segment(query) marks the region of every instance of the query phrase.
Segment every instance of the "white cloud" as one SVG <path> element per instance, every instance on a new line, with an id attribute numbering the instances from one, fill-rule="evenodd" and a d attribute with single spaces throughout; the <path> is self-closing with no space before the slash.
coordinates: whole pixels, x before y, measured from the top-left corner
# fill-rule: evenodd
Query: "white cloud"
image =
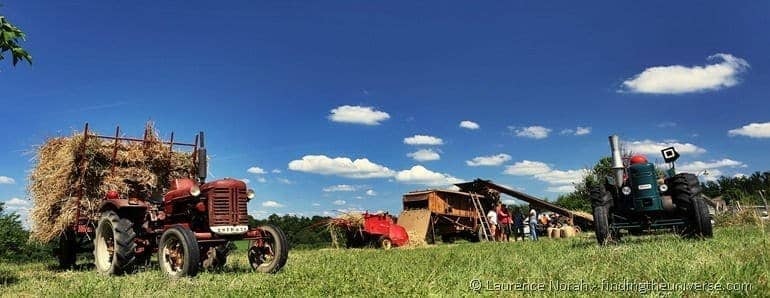
<path id="1" fill-rule="evenodd" d="M 420 150 L 413 152 L 407 154 L 407 156 L 413 158 L 414 160 L 423 162 L 426 161 L 432 161 L 439 160 L 441 155 L 437 152 L 431 149 L 420 149 Z"/>
<path id="2" fill-rule="evenodd" d="M 548 172 L 534 175 L 536 179 L 546 182 L 550 184 L 571 184 L 580 182 L 587 173 L 586 170 L 581 169 L 579 170 L 552 170 Z"/>
<path id="3" fill-rule="evenodd" d="M 372 190 L 374 189 L 370 189 L 366 191 L 365 194 L 369 196 L 375 196 L 377 195 L 376 191 Z"/>
<path id="4" fill-rule="evenodd" d="M 30 201 L 17 198 L 14 197 L 5 202 L 6 207 L 13 208 L 24 208 L 32 206 Z"/>
<path id="5" fill-rule="evenodd" d="M 406 144 L 411 145 L 443 145 L 443 140 L 440 138 L 432 136 L 426 135 L 415 135 L 411 137 L 404 138 L 403 142 Z"/>
<path id="6" fill-rule="evenodd" d="M 742 127 L 734 129 L 728 131 L 728 136 L 734 136 L 738 135 L 743 136 L 747 136 L 751 138 L 770 138 L 770 122 L 766 122 L 764 123 L 751 123 Z"/>
<path id="7" fill-rule="evenodd" d="M 257 180 L 257 181 L 261 183 L 265 183 L 267 182 L 266 178 L 262 177 L 258 177 Z"/>
<path id="8" fill-rule="evenodd" d="M 661 150 L 668 147 L 674 147 L 680 154 L 701 154 L 706 152 L 706 150 L 691 143 L 681 143 L 674 140 L 665 140 L 661 142 L 658 142 L 650 140 L 645 140 L 641 141 L 636 141 L 625 143 L 625 149 L 629 150 L 634 153 L 646 154 L 651 155 L 656 154 L 660 154 Z"/>
<path id="9" fill-rule="evenodd" d="M 5 211 L 9 213 L 15 213 L 19 215 L 19 219 L 24 227 L 29 229 L 30 225 L 29 218 L 29 213 L 31 206 L 31 202 L 29 201 L 14 197 L 4 202 L 5 204 Z"/>
<path id="10" fill-rule="evenodd" d="M 336 200 L 331 203 L 338 206 L 346 205 L 344 204 L 348 203 L 344 200 Z"/>
<path id="11" fill-rule="evenodd" d="M 737 85 L 739 81 L 738 75 L 746 71 L 750 67 L 746 60 L 728 54 L 720 53 L 708 57 L 708 61 L 715 60 L 719 63 L 702 66 L 693 66 L 689 67 L 680 65 L 661 66 L 651 67 L 623 82 L 622 92 L 626 91 L 636 93 L 665 94 L 678 94 L 717 90 Z"/>
<path id="12" fill-rule="evenodd" d="M 312 206 L 317 207 L 321 206 L 321 204 L 319 203 L 312 203 Z"/>
<path id="13" fill-rule="evenodd" d="M 547 193 L 548 192 L 559 193 L 569 193 L 575 191 L 575 186 L 573 185 L 561 185 L 559 186 L 551 186 L 546 188 Z"/>
<path id="14" fill-rule="evenodd" d="M 322 189 L 325 192 L 351 192 L 356 191 L 359 187 L 359 186 L 343 184 L 339 184 L 341 185 L 335 185 L 326 187 Z"/>
<path id="15" fill-rule="evenodd" d="M 592 130 L 591 127 L 582 127 L 578 126 L 576 129 L 575 134 L 576 135 L 578 136 L 590 134 Z"/>
<path id="16" fill-rule="evenodd" d="M 447 174 L 439 173 L 431 171 L 420 165 L 416 165 L 411 168 L 412 169 L 400 171 L 396 174 L 395 179 L 400 182 L 410 184 L 418 184 L 430 186 L 447 186 L 453 184 L 462 182 L 462 180 Z"/>
<path id="17" fill-rule="evenodd" d="M 488 156 L 484 156 L 476 157 L 471 160 L 467 160 L 466 163 L 469 166 L 475 167 L 478 166 L 499 166 L 508 161 L 511 160 L 511 156 L 507 154 L 502 153 L 496 155 Z"/>
<path id="18" fill-rule="evenodd" d="M 15 180 L 13 178 L 5 176 L 0 176 L 0 184 L 14 184 L 15 182 Z"/>
<path id="19" fill-rule="evenodd" d="M 293 184 L 293 181 L 290 180 L 285 178 L 276 178 L 277 181 L 284 184 Z"/>
<path id="20" fill-rule="evenodd" d="M 331 114 L 327 117 L 332 121 L 337 122 L 370 125 L 378 125 L 382 123 L 379 123 L 390 118 L 389 114 L 385 112 L 376 110 L 372 107 L 355 106 L 346 105 L 331 109 Z"/>
<path id="21" fill-rule="evenodd" d="M 472 121 L 466 120 L 460 122 L 459 127 L 468 129 L 473 130 L 479 129 L 480 127 L 481 126 L 477 123 Z"/>
<path id="22" fill-rule="evenodd" d="M 578 136 L 590 134 L 592 130 L 591 127 L 581 127 L 579 126 L 575 129 L 564 129 L 559 133 L 562 135 L 573 135 Z"/>
<path id="23" fill-rule="evenodd" d="M 270 208 L 280 208 L 285 206 L 275 201 L 269 200 L 268 201 L 262 202 L 261 206 L 263 207 Z"/>
<path id="24" fill-rule="evenodd" d="M 736 174 L 732 176 L 735 178 L 746 178 L 747 176 L 746 174 L 742 173 L 736 173 Z"/>
<path id="25" fill-rule="evenodd" d="M 541 126 L 531 126 L 529 127 L 520 127 L 522 128 L 514 127 L 509 127 L 509 130 L 513 131 L 516 136 L 537 139 L 542 139 L 547 138 L 549 134 L 552 130 L 548 128 Z"/>
<path id="26" fill-rule="evenodd" d="M 342 157 L 330 158 L 324 155 L 306 155 L 300 160 L 293 160 L 288 165 L 289 170 L 326 175 L 335 175 L 350 178 L 362 179 L 369 178 L 381 178 L 394 176 L 395 172 L 386 167 L 377 164 L 370 161 L 366 158 L 352 160 L 346 157 Z"/>
<path id="27" fill-rule="evenodd" d="M 248 174 L 249 173 L 256 174 L 264 174 L 266 173 L 265 170 L 259 167 L 254 166 L 247 169 Z"/>
<path id="28" fill-rule="evenodd" d="M 541 174 L 551 171 L 551 168 L 546 164 L 542 162 L 536 161 L 522 160 L 524 161 L 517 162 L 510 166 L 507 166 L 504 172 L 505 174 L 519 176 L 527 176 Z"/>
<path id="29" fill-rule="evenodd" d="M 278 169 L 274 169 L 270 172 L 277 174 L 281 173 L 281 170 Z"/>
<path id="30" fill-rule="evenodd" d="M 531 176 L 536 179 L 550 184 L 546 191 L 553 192 L 557 192 L 561 193 L 574 191 L 574 184 L 580 182 L 589 171 L 583 169 L 575 170 L 561 170 L 553 169 L 544 162 L 523 160 L 507 167 L 503 174 L 518 176 Z"/>
<path id="31" fill-rule="evenodd" d="M 707 162 L 700 161 L 696 161 L 689 163 L 685 163 L 677 165 L 677 170 L 681 172 L 685 172 L 697 174 L 707 170 L 709 176 L 716 176 L 718 177 L 721 172 L 715 172 L 722 168 L 737 168 L 746 167 L 746 165 L 742 162 L 726 158 L 719 160 L 715 160 Z"/>

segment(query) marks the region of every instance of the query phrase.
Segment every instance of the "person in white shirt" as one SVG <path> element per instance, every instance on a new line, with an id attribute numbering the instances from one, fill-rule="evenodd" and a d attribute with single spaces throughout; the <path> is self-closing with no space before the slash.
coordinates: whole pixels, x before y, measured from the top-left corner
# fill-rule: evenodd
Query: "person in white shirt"
<path id="1" fill-rule="evenodd" d="M 491 236 L 494 242 L 497 238 L 496 236 L 497 234 L 497 228 L 498 224 L 497 217 L 497 212 L 493 209 L 488 212 L 487 217 L 489 225 Z"/>
<path id="2" fill-rule="evenodd" d="M 529 225 L 531 237 L 532 240 L 538 240 L 537 231 L 536 229 L 537 225 L 537 215 L 536 210 L 532 209 L 530 210 Z"/>

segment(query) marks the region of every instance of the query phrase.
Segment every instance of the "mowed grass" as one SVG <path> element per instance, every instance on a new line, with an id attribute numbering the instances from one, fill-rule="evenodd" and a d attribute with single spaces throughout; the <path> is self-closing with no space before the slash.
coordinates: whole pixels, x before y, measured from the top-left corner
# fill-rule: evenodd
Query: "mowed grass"
<path id="1" fill-rule="evenodd" d="M 643 293 L 683 295 L 687 296 L 709 294 L 766 296 L 770 291 L 768 283 L 770 236 L 762 227 L 732 227 L 716 229 L 714 238 L 706 241 L 687 240 L 668 234 L 624 238 L 622 244 L 598 247 L 589 232 L 577 238 L 506 243 L 468 243 L 386 251 L 374 249 L 335 249 L 292 251 L 286 267 L 279 274 L 271 275 L 252 272 L 247 266 L 245 252 L 241 249 L 230 256 L 227 268 L 219 272 L 203 272 L 193 278 L 169 281 L 156 267 L 126 276 L 110 277 L 97 274 L 92 268 L 70 271 L 57 271 L 52 269 L 53 259 L 27 264 L 0 264 L 0 281 L 5 280 L 6 285 L 0 285 L 1 296 L 9 297 L 42 296 L 70 297 L 77 296 L 149 296 L 166 297 L 189 296 L 221 297 L 244 296 L 387 296 L 511 295 L 531 294 L 542 296 L 558 294 L 599 296 L 608 294 L 607 289 L 612 283 L 616 287 L 608 293 L 627 296 Z M 641 289 L 633 284 L 655 281 L 672 285 L 689 285 L 689 289 L 657 291 L 649 286 Z M 469 286 L 474 279 L 481 281 L 481 289 L 475 291 Z M 711 289 L 693 289 L 694 284 L 713 285 Z M 729 291 L 725 287 L 740 287 L 739 291 Z M 717 284 L 723 287 L 723 291 L 714 290 Z M 619 287 L 625 283 L 625 291 Z"/>

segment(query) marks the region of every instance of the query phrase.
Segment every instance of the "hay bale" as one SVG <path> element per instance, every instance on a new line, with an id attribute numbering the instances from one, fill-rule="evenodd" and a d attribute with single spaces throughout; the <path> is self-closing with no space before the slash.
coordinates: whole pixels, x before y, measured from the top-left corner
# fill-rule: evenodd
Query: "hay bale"
<path id="1" fill-rule="evenodd" d="M 100 140 L 90 136 L 85 143 L 82 132 L 76 132 L 70 137 L 62 137 L 50 138 L 37 148 L 29 176 L 28 192 L 33 202 L 30 217 L 32 224 L 32 238 L 39 241 L 47 242 L 55 238 L 76 221 L 78 207 L 77 196 L 81 195 L 80 204 L 80 214 L 94 220 L 98 215 L 98 204 L 108 191 L 113 190 L 120 192 L 121 196 L 147 197 L 151 191 L 166 191 L 172 180 L 178 178 L 192 177 L 195 172 L 191 152 L 173 152 L 160 140 L 159 133 L 153 129 L 153 123 L 148 122 L 146 128 L 147 133 L 146 142 L 118 142 L 114 172 L 112 168 L 112 158 L 115 145 L 115 140 Z M 132 186 L 126 183 L 126 179 L 134 181 L 136 185 Z"/>

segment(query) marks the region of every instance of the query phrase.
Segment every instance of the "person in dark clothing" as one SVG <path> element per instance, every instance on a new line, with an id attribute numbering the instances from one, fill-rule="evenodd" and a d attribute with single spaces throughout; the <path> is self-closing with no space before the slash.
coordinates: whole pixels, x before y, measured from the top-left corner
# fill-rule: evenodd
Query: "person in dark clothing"
<path id="1" fill-rule="evenodd" d="M 514 219 L 515 234 L 514 238 L 517 239 L 520 237 L 523 239 L 525 237 L 524 232 L 524 215 L 520 212 L 516 212 Z"/>

